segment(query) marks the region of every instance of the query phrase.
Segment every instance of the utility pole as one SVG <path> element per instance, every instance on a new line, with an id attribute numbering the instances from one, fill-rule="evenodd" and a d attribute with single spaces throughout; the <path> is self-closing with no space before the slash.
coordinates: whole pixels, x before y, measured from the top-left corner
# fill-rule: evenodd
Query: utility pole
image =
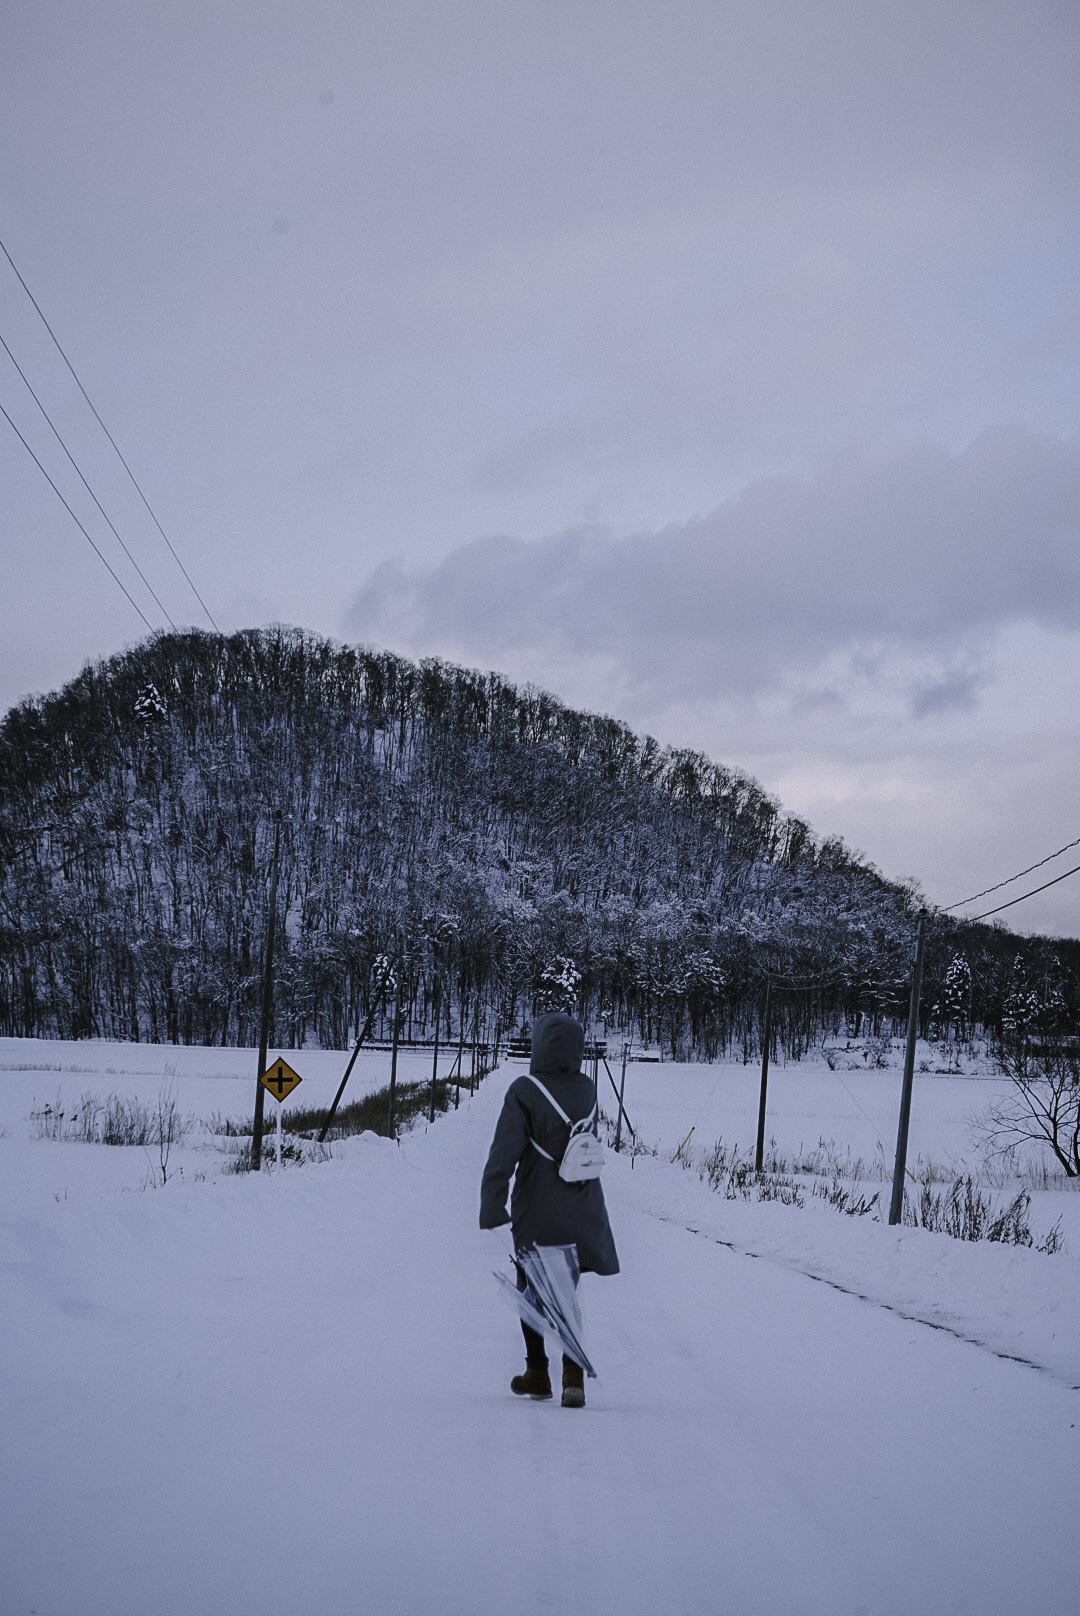
<path id="1" fill-rule="evenodd" d="M 267 1053 L 273 994 L 273 959 L 276 922 L 276 909 L 280 846 L 281 814 L 279 810 L 274 812 L 275 831 L 269 899 L 267 936 L 265 946 L 258 1065 L 251 1156 L 251 1170 L 259 1171 L 261 1165 L 265 1090 L 260 1080 L 266 1068 Z"/>
<path id="2" fill-rule="evenodd" d="M 915 962 L 912 982 L 898 1132 L 889 1218 L 889 1225 L 899 1225 L 902 1217 L 904 1186 L 915 1056 L 925 941 L 926 911 L 920 911 Z"/>
<path id="3" fill-rule="evenodd" d="M 767 984 L 764 1021 L 758 1121 L 755 1158 L 755 1171 L 760 1174 L 763 1170 L 763 1161 L 766 1115 L 767 1089 L 771 1036 L 771 979 L 767 979 Z"/>

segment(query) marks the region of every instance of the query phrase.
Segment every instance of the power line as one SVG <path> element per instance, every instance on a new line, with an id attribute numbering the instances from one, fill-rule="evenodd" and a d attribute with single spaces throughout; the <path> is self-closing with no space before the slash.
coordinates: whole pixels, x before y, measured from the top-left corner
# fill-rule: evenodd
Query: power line
<path id="1" fill-rule="evenodd" d="M 41 413 L 96 506 L 145 586 L 171 627 L 175 629 L 176 625 L 117 530 L 71 453 L 41 401 L 1 333 L 0 344 L 15 367 Z"/>
<path id="2" fill-rule="evenodd" d="M 63 495 L 50 475 L 2 404 L 0 402 L 0 411 L 54 491 L 116 583 L 142 620 L 150 632 L 154 632 L 153 626 L 146 617 Z"/>
<path id="3" fill-rule="evenodd" d="M 168 537 L 115 440 L 99 414 L 41 308 L 13 260 L 4 242 L 0 238 L 0 247 L 28 298 L 29 298 L 91 411 L 113 448 L 162 538 L 215 631 L 220 633 L 218 626 Z"/>
<path id="4" fill-rule="evenodd" d="M 1080 864 L 1072 869 L 1031 891 L 981 914 L 973 917 L 964 917 L 973 921 L 979 921 L 1021 902 L 1034 895 L 1047 889 L 1073 875 L 1080 872 Z"/>
<path id="5" fill-rule="evenodd" d="M 833 1070 L 833 1074 L 839 1082 L 841 1086 L 869 1123 L 874 1131 L 877 1143 L 883 1151 L 882 1132 L 854 1094 L 840 1076 L 839 1072 Z"/>
<path id="6" fill-rule="evenodd" d="M 990 894 L 1006 886 L 1050 862 L 1065 852 L 1080 845 L 1080 837 L 1032 865 L 1003 881 L 998 883 L 993 886 L 945 908 L 942 912 L 947 913 L 956 908 L 961 907 L 982 897 Z"/>

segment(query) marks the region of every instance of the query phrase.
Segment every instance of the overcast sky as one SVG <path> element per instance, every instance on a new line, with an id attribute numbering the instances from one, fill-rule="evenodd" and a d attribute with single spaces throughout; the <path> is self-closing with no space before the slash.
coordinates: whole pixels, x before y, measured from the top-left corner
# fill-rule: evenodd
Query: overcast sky
<path id="1" fill-rule="evenodd" d="M 745 0 L 252 3 L 0 2 L 0 233 L 221 627 L 285 621 L 346 638 L 493 667 L 752 772 L 821 833 L 840 833 L 890 876 L 913 876 L 942 904 L 989 885 L 1080 835 L 1080 9 L 1075 0 Z M 0 705 L 54 686 L 146 630 L 2 417 L 0 421 Z M 178 622 L 206 622 L 5 261 L 0 260 L 0 330 L 166 610 Z M 164 622 L 0 348 L 0 398 L 152 624 Z M 1014 926 L 1080 935 L 1080 875 L 1007 915 Z"/>

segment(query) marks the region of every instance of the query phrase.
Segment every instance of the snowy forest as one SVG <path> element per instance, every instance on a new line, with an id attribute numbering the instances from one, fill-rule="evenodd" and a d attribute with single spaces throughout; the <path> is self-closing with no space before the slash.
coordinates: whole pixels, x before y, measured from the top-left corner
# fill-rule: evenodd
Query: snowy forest
<path id="1" fill-rule="evenodd" d="M 339 644 L 295 629 L 275 628 L 222 637 L 194 631 L 164 634 L 84 671 L 59 693 L 22 702 L 0 726 L 0 1029 L 4 1034 L 251 1045 L 256 1042 L 274 829 L 281 838 L 272 1041 L 278 1047 L 345 1047 L 372 1008 L 384 955 L 397 962 L 403 1038 L 464 1035 L 489 1040 L 524 1031 L 542 1007 L 572 1007 L 598 1037 L 630 1036 L 680 1059 L 757 1050 L 768 980 L 778 1047 L 796 1056 L 825 1034 L 891 1034 L 905 1025 L 919 891 L 888 880 L 836 839 L 818 839 L 746 775 L 690 751 L 666 749 L 615 720 L 571 710 L 547 693 L 486 673 Z M 956 1037 L 1074 1029 L 1080 997 L 1080 943 L 1028 938 L 930 911 L 921 1031 Z M 390 1003 L 376 1004 L 375 1036 L 386 1036 Z"/>

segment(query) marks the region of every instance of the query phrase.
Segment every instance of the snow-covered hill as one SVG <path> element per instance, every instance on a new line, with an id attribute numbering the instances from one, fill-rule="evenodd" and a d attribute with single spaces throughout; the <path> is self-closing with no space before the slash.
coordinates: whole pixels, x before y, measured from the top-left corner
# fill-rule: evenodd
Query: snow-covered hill
<path id="1" fill-rule="evenodd" d="M 566 1004 L 605 1037 L 632 1031 L 682 1058 L 759 1050 L 769 976 L 772 1036 L 790 1056 L 815 1048 L 822 1038 L 904 1030 L 920 898 L 911 883 L 892 883 L 834 838 L 819 839 L 742 772 L 688 751 L 665 749 L 613 719 L 571 710 L 549 694 L 475 670 L 404 659 L 281 627 L 223 637 L 192 632 L 160 635 L 84 672 L 60 692 L 24 702 L 0 721 L 0 1031 L 10 1034 L 242 1045 L 257 1042 L 271 867 L 279 847 L 274 1037 L 305 1046 L 350 1042 L 373 1007 L 383 953 L 401 954 L 400 1005 L 410 1032 L 492 1040 L 530 1021 L 545 1004 Z M 1057 1038 L 1080 1018 L 1080 942 L 1026 938 L 935 911 L 929 921 L 920 1028 L 966 1041 L 980 1027 L 996 1037 L 1020 1025 Z M 389 1017 L 390 994 L 374 1007 Z"/>

